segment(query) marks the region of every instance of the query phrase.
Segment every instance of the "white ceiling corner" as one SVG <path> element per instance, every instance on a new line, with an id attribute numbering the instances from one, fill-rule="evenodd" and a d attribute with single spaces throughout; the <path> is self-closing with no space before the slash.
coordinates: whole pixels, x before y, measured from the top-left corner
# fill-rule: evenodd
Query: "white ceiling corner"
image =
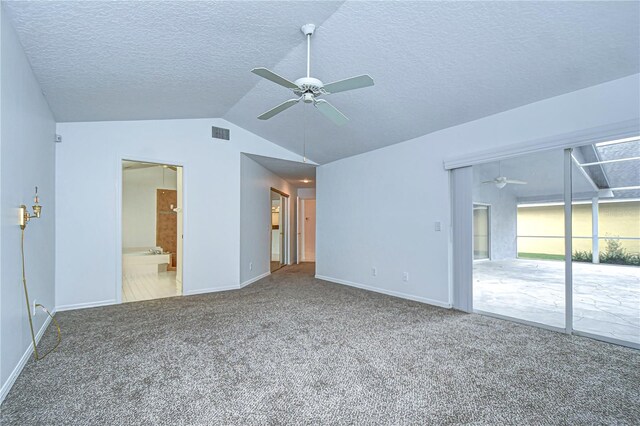
<path id="1" fill-rule="evenodd" d="M 245 154 L 246 156 L 296 187 L 303 188 L 315 188 L 316 174 L 316 165 L 309 163 L 291 161 L 252 154 Z M 308 179 L 308 183 L 303 181 Z"/>

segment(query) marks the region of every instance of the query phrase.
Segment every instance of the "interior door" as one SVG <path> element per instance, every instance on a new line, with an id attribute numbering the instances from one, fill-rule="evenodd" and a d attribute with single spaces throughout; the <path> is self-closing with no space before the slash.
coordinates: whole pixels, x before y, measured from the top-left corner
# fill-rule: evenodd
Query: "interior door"
<path id="1" fill-rule="evenodd" d="M 304 234 L 304 260 L 310 262 L 315 262 L 315 244 L 316 222 L 316 199 L 304 200 Z"/>
<path id="2" fill-rule="evenodd" d="M 269 227 L 270 237 L 269 247 L 270 253 L 270 271 L 273 272 L 281 267 L 282 263 L 282 213 L 283 209 L 282 202 L 282 196 L 277 192 L 272 189 L 270 195 L 270 200 L 271 210 L 270 214 L 271 218 Z"/>

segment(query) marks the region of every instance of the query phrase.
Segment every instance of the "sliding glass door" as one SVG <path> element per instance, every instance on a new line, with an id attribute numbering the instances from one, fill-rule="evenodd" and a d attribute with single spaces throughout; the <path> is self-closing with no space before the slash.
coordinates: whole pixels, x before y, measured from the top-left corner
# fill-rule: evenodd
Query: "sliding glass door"
<path id="1" fill-rule="evenodd" d="M 560 329 L 565 328 L 565 289 L 563 171 L 564 154 L 562 150 L 539 153 L 473 166 L 473 237 L 474 255 L 473 278 L 473 304 L 476 311 L 505 316 Z M 489 239 L 491 246 L 489 255 Z"/>
<path id="2" fill-rule="evenodd" d="M 474 311 L 629 346 L 640 348 L 640 136 L 621 140 L 598 142 L 570 149 L 544 151 L 471 166 L 473 182 L 465 181 L 459 185 L 472 187 L 473 216 L 468 219 L 472 236 L 471 245 L 463 239 L 454 242 L 454 251 L 473 259 L 472 291 L 467 291 Z"/>
<path id="3" fill-rule="evenodd" d="M 577 171 L 574 175 L 572 190 L 573 206 L 572 212 L 573 244 L 573 329 L 577 332 L 617 342 L 621 341 L 640 344 L 640 160 L 640 140 L 624 140 L 586 145 L 573 149 L 572 160 Z"/>

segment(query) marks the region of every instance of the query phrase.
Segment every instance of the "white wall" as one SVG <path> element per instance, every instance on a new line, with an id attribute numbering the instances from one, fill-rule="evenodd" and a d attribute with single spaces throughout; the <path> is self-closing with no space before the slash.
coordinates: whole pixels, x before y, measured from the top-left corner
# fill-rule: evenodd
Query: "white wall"
<path id="1" fill-rule="evenodd" d="M 64 140 L 56 148 L 56 194 L 59 213 L 56 223 L 56 305 L 63 309 L 117 302 L 121 278 L 120 260 L 121 254 L 121 159 L 183 165 L 183 192 L 184 243 L 183 282 L 184 294 L 189 294 L 235 288 L 239 287 L 240 225 L 240 163 L 241 151 L 290 160 L 299 160 L 298 156 L 272 143 L 221 119 L 196 119 L 105 122 L 58 123 L 57 130 Z M 231 141 L 211 139 L 211 125 L 230 128 Z"/>
<path id="2" fill-rule="evenodd" d="M 240 282 L 245 285 L 270 272 L 270 263 L 269 250 L 271 242 L 271 187 L 290 195 L 288 208 L 289 216 L 289 228 L 288 226 L 290 263 L 295 262 L 296 245 L 295 232 L 295 200 L 296 188 L 248 157 L 242 155 L 241 166 L 240 251 L 240 261 L 239 266 Z M 250 270 L 250 262 L 254 266 Z"/>
<path id="3" fill-rule="evenodd" d="M 492 260 L 513 259 L 517 257 L 517 198 L 513 193 L 509 185 L 501 189 L 492 184 L 482 184 L 481 182 L 491 180 L 497 176 L 488 170 L 473 166 L 474 183 L 473 188 L 473 203 L 490 204 L 490 254 Z"/>
<path id="4" fill-rule="evenodd" d="M 14 31 L 5 14 L 1 12 L 1 83 L 0 182 L 1 188 L 0 269 L 0 379 L 2 386 L 0 397 L 1 402 L 29 355 L 31 340 L 21 274 L 20 245 L 21 232 L 18 223 L 18 206 L 24 203 L 32 210 L 34 186 L 38 185 L 43 217 L 31 221 L 26 230 L 25 244 L 26 248 L 27 276 L 31 301 L 36 300 L 50 309 L 54 309 L 54 218 L 56 209 L 54 199 L 54 152 L 55 122 Z M 43 325 L 46 316 L 41 310 L 35 318 L 34 325 L 37 333 Z"/>
<path id="5" fill-rule="evenodd" d="M 316 228 L 316 201 L 313 199 L 302 199 L 303 207 L 303 224 L 304 256 L 303 261 L 315 262 Z"/>
<path id="6" fill-rule="evenodd" d="M 123 248 L 132 247 L 151 247 L 156 245 L 156 231 L 157 189 L 177 190 L 177 172 L 171 169 L 160 166 L 155 167 L 123 170 L 123 214 L 122 218 Z"/>
<path id="7" fill-rule="evenodd" d="M 538 139 L 597 127 L 628 120 L 637 120 L 640 115 L 640 75 L 635 75 L 538 102 L 371 152 L 320 166 L 317 171 L 317 275 L 331 280 L 446 306 L 450 305 L 449 266 L 450 189 L 448 172 L 443 169 L 443 159 L 476 151 L 527 144 Z M 434 230 L 435 221 L 442 221 L 442 233 Z M 401 281 L 404 270 L 410 274 L 409 282 Z M 378 275 L 372 276 L 371 267 L 377 267 Z"/>
<path id="8" fill-rule="evenodd" d="M 316 197 L 316 189 L 314 188 L 298 188 L 297 193 L 298 197 L 301 199 L 315 199 Z"/>

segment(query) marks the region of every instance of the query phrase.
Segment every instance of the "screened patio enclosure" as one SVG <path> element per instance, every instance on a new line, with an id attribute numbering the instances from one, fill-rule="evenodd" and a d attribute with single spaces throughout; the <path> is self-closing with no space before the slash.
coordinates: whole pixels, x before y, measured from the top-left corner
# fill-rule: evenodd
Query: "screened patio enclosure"
<path id="1" fill-rule="evenodd" d="M 473 166 L 473 309 L 479 312 L 512 318 L 564 331 L 569 330 L 615 342 L 635 346 L 640 345 L 640 137 L 616 141 L 606 141 L 566 150 L 545 151 Z M 568 246 L 572 257 L 566 256 Z M 573 263 L 567 268 L 567 260 Z"/>

